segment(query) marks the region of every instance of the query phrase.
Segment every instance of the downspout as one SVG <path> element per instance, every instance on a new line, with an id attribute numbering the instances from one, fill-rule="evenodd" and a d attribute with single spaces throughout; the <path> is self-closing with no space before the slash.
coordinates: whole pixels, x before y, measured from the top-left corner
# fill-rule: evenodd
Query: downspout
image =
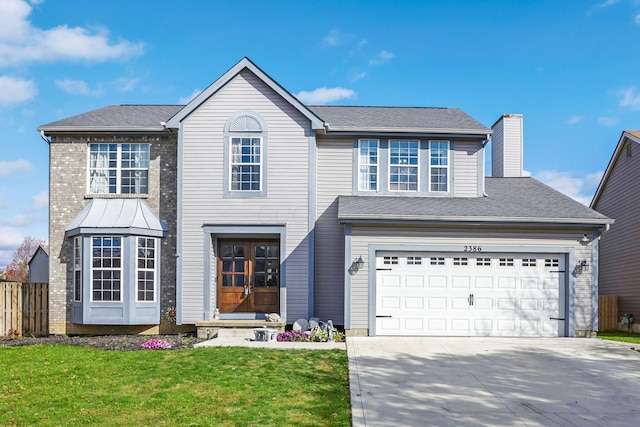
<path id="1" fill-rule="evenodd" d="M 486 147 L 490 141 L 491 135 L 487 133 L 487 138 L 483 141 L 482 146 L 482 196 L 484 197 L 488 197 L 488 196 L 485 190 L 486 186 L 485 187 L 486 179 L 486 152 L 485 154 Z"/>
<path id="2" fill-rule="evenodd" d="M 599 286 L 599 243 L 602 235 L 610 229 L 611 223 L 607 223 L 603 229 L 594 228 L 592 234 L 592 270 L 591 274 L 592 284 L 592 307 L 594 308 L 592 311 L 592 331 L 597 333 L 599 330 L 599 306 L 598 302 Z"/>
<path id="3" fill-rule="evenodd" d="M 41 138 L 46 142 L 49 144 L 52 142 L 46 137 L 44 130 L 41 130 L 40 133 Z"/>

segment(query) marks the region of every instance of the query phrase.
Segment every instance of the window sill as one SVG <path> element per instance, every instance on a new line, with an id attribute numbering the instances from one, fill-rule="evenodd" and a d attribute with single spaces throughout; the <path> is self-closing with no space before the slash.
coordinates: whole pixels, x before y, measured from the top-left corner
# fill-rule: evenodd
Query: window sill
<path id="1" fill-rule="evenodd" d="M 90 194 L 85 194 L 84 197 L 86 199 L 100 198 L 109 199 L 145 199 L 149 198 L 149 194 L 120 194 L 106 193 L 102 194 L 96 193 L 92 193 Z"/>

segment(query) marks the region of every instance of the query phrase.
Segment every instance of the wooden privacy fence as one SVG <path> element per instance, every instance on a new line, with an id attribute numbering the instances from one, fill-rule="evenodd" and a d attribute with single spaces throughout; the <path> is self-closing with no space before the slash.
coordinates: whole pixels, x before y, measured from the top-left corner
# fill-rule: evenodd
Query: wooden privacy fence
<path id="1" fill-rule="evenodd" d="M 22 336 L 41 336 L 48 335 L 48 283 L 32 283 L 0 282 L 0 336 L 8 336 L 10 333 Z"/>
<path id="2" fill-rule="evenodd" d="M 598 300 L 598 327 L 599 331 L 614 331 L 618 329 L 618 297 L 610 295 L 599 295 Z"/>

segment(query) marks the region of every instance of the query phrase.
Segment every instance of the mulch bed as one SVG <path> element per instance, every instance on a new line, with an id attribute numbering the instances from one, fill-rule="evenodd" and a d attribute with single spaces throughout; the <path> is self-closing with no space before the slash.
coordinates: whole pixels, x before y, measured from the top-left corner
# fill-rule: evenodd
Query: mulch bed
<path id="1" fill-rule="evenodd" d="M 64 345 L 87 346 L 105 350 L 132 351 L 135 350 L 141 350 L 141 344 L 153 338 L 158 338 L 166 340 L 172 344 L 171 350 L 176 349 L 188 349 L 193 348 L 194 344 L 204 341 L 191 334 L 182 334 L 178 335 L 124 335 L 78 336 L 52 335 L 45 337 L 20 337 L 13 339 L 7 336 L 0 336 L 0 347 L 13 346 L 48 345 Z"/>

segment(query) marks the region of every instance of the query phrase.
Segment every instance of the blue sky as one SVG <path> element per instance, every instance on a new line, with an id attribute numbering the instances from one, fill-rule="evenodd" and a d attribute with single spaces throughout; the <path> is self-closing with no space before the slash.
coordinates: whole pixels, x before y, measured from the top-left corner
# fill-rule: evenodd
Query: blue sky
<path id="1" fill-rule="evenodd" d="M 588 205 L 623 129 L 640 129 L 640 0 L 456 1 L 232 1 L 30 0 L 0 0 L 0 267 L 7 264 L 25 235 L 48 239 L 48 147 L 36 131 L 37 126 L 111 104 L 183 104 L 246 55 L 303 102 L 315 104 L 458 107 L 489 127 L 504 113 L 523 113 L 525 134 L 525 169 L 533 176 Z"/>

